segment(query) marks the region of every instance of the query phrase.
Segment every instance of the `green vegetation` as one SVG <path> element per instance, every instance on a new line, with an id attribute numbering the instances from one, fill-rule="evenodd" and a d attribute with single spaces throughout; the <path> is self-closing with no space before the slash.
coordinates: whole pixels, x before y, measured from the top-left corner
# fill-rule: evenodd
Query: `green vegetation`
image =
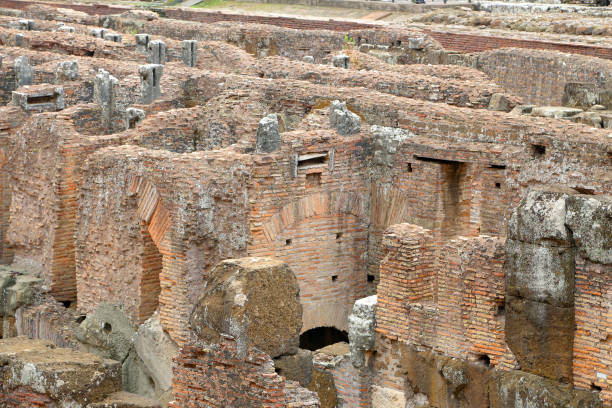
<path id="1" fill-rule="evenodd" d="M 203 0 L 203 1 L 191 7 L 196 8 L 211 8 L 220 7 L 225 5 L 229 2 L 226 0 Z"/>

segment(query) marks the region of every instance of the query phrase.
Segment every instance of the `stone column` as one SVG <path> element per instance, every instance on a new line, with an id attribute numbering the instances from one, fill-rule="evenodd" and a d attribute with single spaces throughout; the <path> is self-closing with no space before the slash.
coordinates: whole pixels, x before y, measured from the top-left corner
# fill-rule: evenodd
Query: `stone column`
<path id="1" fill-rule="evenodd" d="M 100 28 L 93 28 L 89 30 L 90 35 L 94 36 L 93 37 L 102 39 L 107 31 L 106 29 Z"/>
<path id="2" fill-rule="evenodd" d="M 256 153 L 270 153 L 279 149 L 281 145 L 281 139 L 279 131 L 279 126 L 277 114 L 271 114 L 260 120 L 257 131 L 256 142 Z"/>
<path id="3" fill-rule="evenodd" d="M 160 64 L 147 64 L 139 67 L 139 73 L 141 77 L 141 103 L 146 104 L 150 104 L 161 96 L 160 82 L 163 71 L 163 66 Z"/>
<path id="4" fill-rule="evenodd" d="M 191 67 L 195 67 L 197 64 L 197 40 L 184 40 L 182 43 L 182 59 L 185 65 Z"/>
<path id="5" fill-rule="evenodd" d="M 153 40 L 148 43 L 147 47 L 148 51 L 148 56 L 147 61 L 151 64 L 165 64 L 167 60 L 166 55 L 166 44 L 162 41 L 157 40 Z"/>
<path id="6" fill-rule="evenodd" d="M 67 81 L 71 81 L 75 80 L 78 76 L 78 63 L 77 59 L 72 61 L 65 61 L 57 63 L 55 69 L 55 82 Z"/>
<path id="7" fill-rule="evenodd" d="M 14 62 L 14 66 L 16 77 L 16 84 L 17 88 L 26 85 L 31 85 L 33 78 L 33 69 L 30 64 L 27 56 L 21 56 L 16 58 Z"/>
<path id="8" fill-rule="evenodd" d="M 139 123 L 145 119 L 145 113 L 143 110 L 134 108 L 128 108 L 126 111 L 126 126 L 128 129 L 135 128 L 138 124 Z"/>
<path id="9" fill-rule="evenodd" d="M 100 104 L 102 108 L 103 120 L 104 125 L 108 130 L 112 129 L 113 116 L 115 109 L 115 97 L 114 86 L 118 83 L 117 79 L 101 68 L 94 79 L 94 102 Z"/>
<path id="10" fill-rule="evenodd" d="M 142 34 L 137 34 L 135 35 L 136 47 L 136 51 L 139 52 L 143 53 L 147 53 L 148 49 L 148 45 L 151 39 L 151 37 L 149 34 L 145 34 L 141 33 Z"/>

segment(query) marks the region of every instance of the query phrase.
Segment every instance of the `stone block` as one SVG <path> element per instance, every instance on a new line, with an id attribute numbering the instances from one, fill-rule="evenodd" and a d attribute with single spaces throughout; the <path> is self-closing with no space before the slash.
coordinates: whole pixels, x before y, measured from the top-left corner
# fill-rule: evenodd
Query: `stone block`
<path id="1" fill-rule="evenodd" d="M 313 56 L 304 56 L 303 58 L 302 56 L 302 61 L 308 63 L 314 63 L 315 61 Z"/>
<path id="2" fill-rule="evenodd" d="M 183 62 L 186 66 L 193 67 L 197 65 L 197 40 L 183 40 L 182 43 L 182 50 L 181 57 Z"/>
<path id="3" fill-rule="evenodd" d="M 72 81 L 77 79 L 79 74 L 78 60 L 73 60 L 71 61 L 64 61 L 56 63 L 55 72 L 55 78 L 56 82 L 65 81 Z"/>
<path id="4" fill-rule="evenodd" d="M 360 131 L 360 117 L 347 109 L 346 102 L 341 102 L 337 100 L 331 101 L 329 112 L 330 127 L 335 128 L 340 135 L 345 136 L 357 133 Z"/>
<path id="5" fill-rule="evenodd" d="M 71 33 L 75 33 L 75 28 L 71 26 L 61 25 L 63 26 L 58 27 L 57 30 L 59 32 Z"/>
<path id="6" fill-rule="evenodd" d="M 159 402 L 149 398 L 135 394 L 123 391 L 119 391 L 110 395 L 100 402 L 93 403 L 88 405 L 87 408 L 161 408 Z"/>
<path id="7" fill-rule="evenodd" d="M 420 50 L 424 49 L 425 43 L 425 38 L 423 37 L 412 37 L 414 38 L 409 38 L 408 45 L 409 49 Z"/>
<path id="8" fill-rule="evenodd" d="M 389 388 L 373 385 L 372 388 L 372 408 L 406 408 L 406 397 L 404 392 Z"/>
<path id="9" fill-rule="evenodd" d="M 570 307 L 574 305 L 574 287 L 575 247 L 559 247 L 546 242 L 539 244 L 533 244 L 507 239 L 505 248 L 506 254 L 505 270 L 506 276 L 506 294 L 534 301 L 547 303 L 555 306 Z"/>
<path id="10" fill-rule="evenodd" d="M 572 378 L 573 358 L 573 343 L 575 324 L 573 307 L 562 307 L 507 295 L 505 310 L 505 335 L 507 344 L 516 357 L 521 369 L 527 372 L 559 381 L 570 382 Z"/>
<path id="11" fill-rule="evenodd" d="M 550 106 L 541 106 L 533 108 L 531 115 L 536 116 L 551 118 L 560 119 L 568 118 L 584 111 L 581 109 L 568 107 Z"/>
<path id="12" fill-rule="evenodd" d="M 296 381 L 303 387 L 307 387 L 312 380 L 313 374 L 313 358 L 311 350 L 299 349 L 297 354 L 281 356 L 275 359 L 275 369 L 278 374 L 289 380 Z"/>
<path id="13" fill-rule="evenodd" d="M 295 275 L 283 261 L 269 258 L 242 258 L 222 261 L 212 270 L 207 287 L 194 309 L 190 319 L 191 326 L 196 335 L 208 344 L 220 343 L 222 334 L 227 334 L 235 338 L 238 355 L 246 355 L 249 348 L 255 348 L 264 352 L 273 357 L 297 353 L 301 326 L 302 308 L 299 299 L 299 289 Z"/>
<path id="14" fill-rule="evenodd" d="M 521 115 L 530 114 L 535 106 L 536 105 L 517 105 L 509 112 L 512 114 L 517 114 Z"/>
<path id="15" fill-rule="evenodd" d="M 159 64 L 147 64 L 139 66 L 139 72 L 141 79 L 141 103 L 146 104 L 150 104 L 155 100 L 161 97 L 161 92 L 160 83 L 163 72 L 163 65 Z"/>
<path id="16" fill-rule="evenodd" d="M 135 34 L 136 50 L 137 52 L 146 53 L 148 52 L 148 45 L 151 39 L 151 35 L 142 33 L 140 34 Z"/>
<path id="17" fill-rule="evenodd" d="M 33 80 L 33 69 L 30 64 L 28 57 L 24 56 L 18 56 L 14 61 L 14 66 L 16 78 L 16 84 L 17 88 L 27 85 L 31 85 Z"/>
<path id="18" fill-rule="evenodd" d="M 603 122 L 602 116 L 596 112 L 582 112 L 568 119 L 576 123 L 582 123 L 592 127 L 598 128 L 602 128 Z"/>
<path id="19" fill-rule="evenodd" d="M 103 122 L 105 127 L 110 130 L 112 127 L 113 118 L 116 108 L 115 96 L 116 92 L 115 88 L 118 83 L 118 80 L 103 69 L 99 69 L 94 79 L 94 102 L 98 104 L 102 107 Z"/>
<path id="20" fill-rule="evenodd" d="M 594 83 L 584 83 L 570 82 L 565 85 L 562 100 L 562 106 L 587 109 L 592 106 L 600 103 L 600 98 L 599 93 L 600 87 Z"/>
<path id="21" fill-rule="evenodd" d="M 134 346 L 138 355 L 150 376 L 154 381 L 157 393 L 162 393 L 171 389 L 173 360 L 178 354 L 179 350 L 177 346 L 167 333 L 164 332 L 159 321 L 159 315 L 156 313 L 141 325 L 135 338 Z"/>
<path id="22" fill-rule="evenodd" d="M 561 408 L 599 408 L 604 407 L 596 393 L 582 390 L 575 390 L 568 384 L 564 384 L 521 371 L 516 370 L 508 372 L 499 371 L 494 374 L 489 384 L 490 408 L 542 407 Z"/>
<path id="23" fill-rule="evenodd" d="M 26 111 L 36 111 L 40 112 L 45 111 L 58 111 L 65 108 L 64 89 L 60 86 L 48 85 L 44 85 L 28 86 L 24 87 L 12 92 L 12 103 Z"/>
<path id="24" fill-rule="evenodd" d="M 334 378 L 331 372 L 321 369 L 315 367 L 313 370 L 312 380 L 307 387 L 318 394 L 321 408 L 337 408 L 337 393 Z"/>
<path id="25" fill-rule="evenodd" d="M 275 114 L 270 114 L 260 120 L 258 126 L 256 138 L 256 153 L 270 153 L 280 149 L 281 145 L 281 138 L 279 128 L 278 116 Z"/>
<path id="26" fill-rule="evenodd" d="M 163 65 L 167 62 L 166 49 L 166 45 L 163 41 L 157 40 L 150 40 L 147 46 L 148 55 L 147 56 L 147 62 L 150 64 L 159 64 Z"/>
<path id="27" fill-rule="evenodd" d="M 89 30 L 89 34 L 94 37 L 97 38 L 103 39 L 105 34 L 106 34 L 107 30 L 103 28 L 92 28 Z"/>
<path id="28" fill-rule="evenodd" d="M 134 128 L 141 122 L 145 119 L 145 113 L 143 110 L 134 108 L 130 108 L 126 109 L 126 119 L 127 125 L 125 126 L 129 129 Z"/>
<path id="29" fill-rule="evenodd" d="M 25 36 L 22 34 L 19 33 L 15 35 L 15 45 L 18 47 L 20 47 L 24 45 L 25 41 Z"/>
<path id="30" fill-rule="evenodd" d="M 333 56 L 332 60 L 332 64 L 333 66 L 346 69 L 350 68 L 350 58 L 348 55 L 344 54 L 339 54 L 341 55 L 337 55 Z"/>
<path id="31" fill-rule="evenodd" d="M 571 229 L 574 242 L 584 256 L 596 263 L 607 264 L 612 264 L 612 199 L 608 196 L 569 195 L 566 201 L 566 212 L 565 223 Z"/>
<path id="32" fill-rule="evenodd" d="M 348 321 L 348 334 L 351 353 L 351 362 L 356 367 L 363 367 L 365 363 L 365 352 L 374 349 L 375 343 L 376 312 L 377 296 L 373 295 L 356 301 L 353 308 L 352 312 L 349 316 Z"/>
<path id="33" fill-rule="evenodd" d="M 502 111 L 506 112 L 510 111 L 510 102 L 507 97 L 503 94 L 499 93 L 494 93 L 491 97 L 489 104 L 488 109 L 496 111 Z"/>
<path id="34" fill-rule="evenodd" d="M 122 35 L 120 34 L 114 33 L 110 33 L 106 32 L 108 33 L 104 33 L 103 38 L 104 40 L 113 42 L 120 43 L 122 42 Z"/>
<path id="35" fill-rule="evenodd" d="M 16 22 L 14 22 L 10 23 L 10 27 L 22 30 L 30 31 L 35 29 L 35 23 L 33 20 L 25 19 L 21 19 Z"/>

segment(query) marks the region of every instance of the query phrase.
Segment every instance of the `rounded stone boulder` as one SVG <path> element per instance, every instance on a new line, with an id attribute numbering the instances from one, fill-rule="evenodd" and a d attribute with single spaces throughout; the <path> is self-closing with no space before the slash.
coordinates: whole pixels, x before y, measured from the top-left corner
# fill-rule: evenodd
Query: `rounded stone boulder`
<path id="1" fill-rule="evenodd" d="M 211 344 L 220 343 L 220 334 L 228 334 L 236 339 L 239 354 L 246 356 L 248 349 L 255 348 L 266 353 L 272 357 L 297 353 L 302 322 L 302 309 L 299 299 L 299 289 L 297 280 L 294 274 L 284 262 L 273 258 L 245 258 L 224 260 L 214 267 L 206 289 L 194 308 L 190 320 L 191 327 L 196 335 L 206 343 Z"/>

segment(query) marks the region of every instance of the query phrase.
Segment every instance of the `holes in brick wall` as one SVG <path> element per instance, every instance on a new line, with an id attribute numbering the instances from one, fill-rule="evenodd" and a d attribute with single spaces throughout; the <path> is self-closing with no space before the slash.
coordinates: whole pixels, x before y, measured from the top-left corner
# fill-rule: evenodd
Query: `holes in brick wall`
<path id="1" fill-rule="evenodd" d="M 374 282 L 375 280 L 375 276 L 370 274 L 368 274 L 367 277 L 367 282 Z"/>
<path id="2" fill-rule="evenodd" d="M 328 157 L 329 157 L 327 152 L 323 153 L 314 153 L 302 155 L 298 156 L 297 161 L 297 169 L 305 169 L 319 166 L 324 165 L 328 162 Z"/>
<path id="3" fill-rule="evenodd" d="M 503 300 L 501 303 L 496 305 L 495 316 L 496 318 L 500 318 L 505 316 L 505 303 Z"/>
<path id="4" fill-rule="evenodd" d="M 108 335 L 112 333 L 112 325 L 109 323 L 104 323 L 103 327 L 103 331 Z"/>
<path id="5" fill-rule="evenodd" d="M 412 164 L 411 163 L 407 163 L 407 172 L 409 173 L 413 172 Z"/>
<path id="6" fill-rule="evenodd" d="M 286 246 L 291 245 L 292 241 L 292 239 L 287 239 L 286 238 L 285 243 Z"/>
<path id="7" fill-rule="evenodd" d="M 338 275 L 334 275 L 331 277 L 332 281 L 332 282 L 336 282 L 338 278 Z"/>
<path id="8" fill-rule="evenodd" d="M 338 240 L 342 238 L 343 234 L 342 232 L 337 232 L 336 235 L 336 240 Z"/>
<path id="9" fill-rule="evenodd" d="M 486 366 L 489 367 L 490 365 L 490 358 L 488 355 L 484 354 L 480 355 L 479 354 L 477 361 L 482 363 Z"/>
<path id="10" fill-rule="evenodd" d="M 602 387 L 595 385 L 597 384 L 591 383 L 591 390 L 599 392 L 602 391 Z"/>
<path id="11" fill-rule="evenodd" d="M 348 343 L 348 335 L 346 331 L 341 331 L 333 327 L 316 327 L 305 332 L 300 335 L 300 342 L 299 347 L 303 349 L 314 351 L 339 342 L 344 342 Z"/>
<path id="12" fill-rule="evenodd" d="M 504 165 L 492 164 L 491 163 L 490 168 L 495 169 L 506 169 L 506 166 Z"/>
<path id="13" fill-rule="evenodd" d="M 77 324 L 79 324 L 83 322 L 86 318 L 86 315 L 81 315 L 77 317 L 76 318 L 75 320 Z"/>
<path id="14" fill-rule="evenodd" d="M 495 186 L 497 189 L 501 189 L 501 183 L 497 182 L 496 184 L 495 182 Z"/>
<path id="15" fill-rule="evenodd" d="M 95 51 L 96 50 L 91 50 L 93 51 L 86 51 L 85 56 L 92 57 L 94 57 Z"/>
<path id="16" fill-rule="evenodd" d="M 306 187 L 309 188 L 316 187 L 321 185 L 321 173 L 311 173 L 306 175 Z"/>
<path id="17" fill-rule="evenodd" d="M 572 188 L 578 192 L 578 193 L 588 195 L 594 195 L 595 193 L 594 189 L 585 188 L 579 187 L 574 187 Z"/>
<path id="18" fill-rule="evenodd" d="M 62 303 L 65 308 L 69 308 L 71 306 L 72 302 L 73 301 L 62 301 L 59 303 Z"/>
<path id="19" fill-rule="evenodd" d="M 546 146 L 537 144 L 533 144 L 532 143 L 531 148 L 532 157 L 536 158 L 540 158 L 544 156 L 546 152 Z"/>
<path id="20" fill-rule="evenodd" d="M 54 93 L 55 94 L 47 95 L 31 96 L 27 96 L 27 103 L 28 105 L 49 104 L 55 103 L 57 99 L 58 95 Z"/>

